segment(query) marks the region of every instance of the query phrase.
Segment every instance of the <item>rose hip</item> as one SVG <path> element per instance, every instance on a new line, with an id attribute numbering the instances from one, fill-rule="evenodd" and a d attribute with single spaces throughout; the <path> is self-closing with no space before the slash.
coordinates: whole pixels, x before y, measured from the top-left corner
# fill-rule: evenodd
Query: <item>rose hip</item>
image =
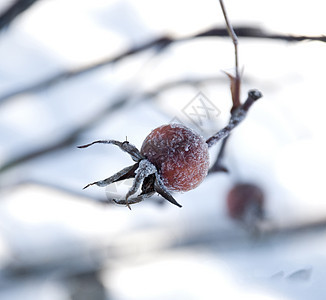
<path id="1" fill-rule="evenodd" d="M 203 180 L 207 174 L 209 166 L 209 158 L 208 147 L 203 137 L 202 137 L 191 129 L 180 124 L 164 125 L 155 129 L 148 135 L 144 141 L 140 151 L 151 163 L 155 165 L 158 171 L 166 188 L 173 191 L 188 191 L 197 187 Z"/>

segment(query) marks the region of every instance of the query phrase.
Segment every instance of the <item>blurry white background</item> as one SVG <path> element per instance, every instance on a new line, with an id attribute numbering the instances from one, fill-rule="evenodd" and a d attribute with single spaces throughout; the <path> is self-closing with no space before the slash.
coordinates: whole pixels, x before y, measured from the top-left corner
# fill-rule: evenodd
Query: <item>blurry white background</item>
<path id="1" fill-rule="evenodd" d="M 77 76 L 57 81 L 45 88 L 25 89 L 64 71 L 75 70 L 115 56 L 164 35 L 177 39 L 194 35 L 214 27 L 225 27 L 219 1 L 181 1 L 38 0 L 0 33 L 0 299 L 218 299 L 325 299 L 326 207 L 324 181 L 326 165 L 324 136 L 325 120 L 325 43 L 316 41 L 290 42 L 269 39 L 239 38 L 239 60 L 243 71 L 242 100 L 249 89 L 258 88 L 265 96 L 252 107 L 246 120 L 235 130 L 227 145 L 224 162 L 230 172 L 212 174 L 195 190 L 173 196 L 184 206 L 180 209 L 167 203 L 160 205 L 155 197 L 133 206 L 131 212 L 125 206 L 105 205 L 98 202 L 106 199 L 105 189 L 96 187 L 81 191 L 87 183 L 108 177 L 131 163 L 130 158 L 114 146 L 95 146 L 82 150 L 75 147 L 98 139 L 128 140 L 139 148 L 150 130 L 181 116 L 183 108 L 201 91 L 221 112 L 213 125 L 218 130 L 227 123 L 231 106 L 229 83 L 223 71 L 234 72 L 233 45 L 228 37 L 195 38 L 174 43 L 160 51 L 149 49 Z M 316 36 L 325 34 L 324 1 L 256 1 L 224 0 L 232 25 L 258 27 L 272 33 Z M 226 214 L 226 193 L 237 181 L 257 184 L 266 194 L 266 233 L 254 238 Z M 161 91 L 162 86 L 185 80 L 199 81 L 197 85 L 179 84 Z M 1 0 L 0 15 L 15 1 Z M 59 148 L 54 148 L 70 134 L 74 137 Z M 210 153 L 213 162 L 218 149 L 217 145 Z M 153 98 L 148 93 L 156 92 Z"/>

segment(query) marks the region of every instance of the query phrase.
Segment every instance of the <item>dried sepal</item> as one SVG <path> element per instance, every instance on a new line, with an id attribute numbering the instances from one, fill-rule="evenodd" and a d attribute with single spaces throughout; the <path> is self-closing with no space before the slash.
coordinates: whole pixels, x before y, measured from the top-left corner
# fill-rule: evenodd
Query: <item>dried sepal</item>
<path id="1" fill-rule="evenodd" d="M 138 167 L 138 163 L 135 164 L 127 167 L 118 172 L 110 177 L 103 180 L 102 180 L 87 184 L 83 189 L 85 189 L 92 185 L 96 185 L 102 187 L 103 187 L 115 182 L 126 179 L 133 178 L 135 177 L 135 171 Z"/>
<path id="2" fill-rule="evenodd" d="M 128 141 L 121 142 L 114 140 L 99 140 L 88 144 L 80 146 L 77 147 L 80 148 L 86 148 L 97 143 L 106 144 L 112 144 L 117 146 L 122 150 L 130 155 L 134 161 L 138 162 L 143 159 L 144 159 L 144 157 L 136 147 L 128 142 Z"/>
<path id="3" fill-rule="evenodd" d="M 133 159 L 138 162 L 133 165 L 125 168 L 108 178 L 88 184 L 83 188 L 85 189 L 92 185 L 96 185 L 102 187 L 106 186 L 115 182 L 130 178 L 134 178 L 133 184 L 127 193 L 125 199 L 118 200 L 112 199 L 113 202 L 122 205 L 126 205 L 130 210 L 130 205 L 141 202 L 146 198 L 151 197 L 156 192 L 170 202 L 180 207 L 181 207 L 169 192 L 162 181 L 154 164 L 153 164 L 143 156 L 135 146 L 127 142 L 120 142 L 112 140 L 100 140 L 78 147 L 79 148 L 86 148 L 96 143 L 111 144 L 117 145 L 122 150 L 130 154 Z M 141 186 L 142 193 L 135 197 L 130 197 L 138 191 Z"/>
<path id="4" fill-rule="evenodd" d="M 139 162 L 139 165 L 136 171 L 135 170 L 136 175 L 134 180 L 133 183 L 132 187 L 131 187 L 126 195 L 126 201 L 128 201 L 128 198 L 132 195 L 136 193 L 146 177 L 150 175 L 158 173 L 157 172 L 157 170 L 155 166 L 146 159 L 144 159 Z"/>
<path id="5" fill-rule="evenodd" d="M 155 191 L 159 193 L 160 195 L 171 203 L 179 207 L 182 207 L 174 198 L 169 192 L 164 185 L 158 174 L 156 176 L 155 184 L 154 182 L 154 187 Z"/>
<path id="6" fill-rule="evenodd" d="M 232 103 L 231 114 L 233 110 L 237 108 L 241 105 L 240 97 L 241 83 L 241 78 L 239 74 L 237 75 L 239 76 L 234 76 L 227 72 L 224 72 L 228 77 L 230 81 L 230 88 L 232 100 Z"/>

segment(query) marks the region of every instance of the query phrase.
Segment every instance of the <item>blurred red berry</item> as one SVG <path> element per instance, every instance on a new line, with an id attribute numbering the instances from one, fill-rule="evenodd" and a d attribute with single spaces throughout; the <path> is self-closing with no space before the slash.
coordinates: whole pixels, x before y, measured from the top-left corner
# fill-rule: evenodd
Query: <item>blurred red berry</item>
<path id="1" fill-rule="evenodd" d="M 209 166 L 209 158 L 208 147 L 203 137 L 202 137 L 191 129 L 180 124 L 164 125 L 153 130 L 145 139 L 141 148 L 141 154 L 145 156 L 150 162 L 156 166 L 164 184 L 167 189 L 175 191 L 188 191 L 197 187 L 203 180 L 207 174 Z"/>
<path id="2" fill-rule="evenodd" d="M 251 223 L 263 219 L 264 213 L 264 194 L 262 190 L 256 185 L 247 183 L 239 183 L 234 186 L 229 192 L 227 196 L 227 208 L 229 216 L 234 219 L 242 221 L 246 223 Z"/>

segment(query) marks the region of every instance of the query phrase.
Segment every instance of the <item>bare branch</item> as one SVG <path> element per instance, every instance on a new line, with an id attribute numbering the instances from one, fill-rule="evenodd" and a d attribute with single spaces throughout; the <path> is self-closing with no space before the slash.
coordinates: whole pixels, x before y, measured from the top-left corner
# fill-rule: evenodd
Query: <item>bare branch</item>
<path id="1" fill-rule="evenodd" d="M 0 104 L 1 104 L 8 100 L 21 95 L 29 93 L 34 93 L 51 87 L 52 86 L 65 82 L 80 75 L 88 73 L 117 62 L 127 57 L 152 48 L 156 49 L 158 51 L 164 50 L 168 45 L 182 41 L 190 40 L 203 37 L 229 37 L 228 30 L 224 28 L 215 28 L 184 38 L 174 38 L 167 36 L 160 37 L 136 47 L 134 47 L 114 57 L 110 57 L 72 69 L 63 71 L 59 73 L 51 75 L 47 78 L 39 82 L 17 89 L 6 92 L 4 95 L 0 96 Z M 326 36 L 297 36 L 277 34 L 273 34 L 256 27 L 241 27 L 234 27 L 235 34 L 239 37 L 245 37 L 263 39 L 273 39 L 292 42 L 298 42 L 306 40 L 326 42 Z"/>
<path id="2" fill-rule="evenodd" d="M 168 37 L 160 37 L 142 45 L 132 48 L 114 57 L 110 57 L 72 69 L 68 70 L 52 75 L 45 79 L 41 81 L 22 88 L 5 93 L 3 96 L 0 96 L 0 104 L 12 98 L 25 94 L 38 92 L 76 77 L 99 69 L 103 67 L 117 62 L 129 56 L 146 50 L 154 47 L 158 51 L 160 51 L 169 45 L 173 41 Z"/>
<path id="3" fill-rule="evenodd" d="M 228 33 L 232 40 L 234 46 L 235 66 L 235 76 L 228 73 L 226 73 L 230 80 L 230 88 L 232 100 L 231 117 L 230 122 L 232 117 L 232 115 L 241 105 L 240 96 L 241 80 L 239 70 L 238 47 L 238 39 L 233 27 L 229 21 L 224 4 L 223 0 L 220 0 L 221 7 L 225 20 Z M 227 172 L 227 169 L 223 166 L 222 161 L 227 143 L 229 139 L 229 135 L 223 139 L 222 144 L 217 155 L 217 157 L 212 167 L 210 168 L 209 173 L 218 172 Z"/>
<path id="4" fill-rule="evenodd" d="M 83 132 L 92 128 L 98 124 L 105 118 L 115 113 L 126 106 L 131 100 L 138 101 L 142 101 L 151 99 L 168 90 L 180 86 L 187 85 L 194 86 L 209 82 L 216 84 L 216 80 L 221 79 L 220 77 L 210 77 L 206 79 L 201 78 L 176 81 L 169 82 L 164 84 L 152 91 L 131 95 L 121 96 L 112 101 L 108 101 L 107 107 L 102 109 L 79 126 L 66 133 L 64 136 L 53 143 L 20 155 L 4 163 L 0 168 L 0 174 L 5 171 L 18 165 L 39 157 L 70 146 L 76 144 L 80 136 Z"/>
<path id="5" fill-rule="evenodd" d="M 228 168 L 223 165 L 222 160 L 223 160 L 228 139 L 229 139 L 230 135 L 223 139 L 215 161 L 209 170 L 208 174 L 210 174 L 218 172 L 223 172 L 228 173 Z"/>
<path id="6" fill-rule="evenodd" d="M 233 26 L 234 31 L 238 38 L 239 37 L 246 38 L 267 39 L 279 40 L 283 41 L 292 42 L 311 41 L 315 41 L 326 42 L 326 36 L 324 35 L 315 36 L 299 35 L 292 35 L 288 34 L 276 33 L 269 32 L 261 28 L 254 26 Z M 202 32 L 193 37 L 225 37 L 229 36 L 227 29 L 223 28 L 216 27 Z"/>
<path id="7" fill-rule="evenodd" d="M 227 137 L 235 127 L 239 125 L 245 118 L 249 109 L 254 102 L 262 97 L 262 93 L 260 91 L 256 90 L 250 90 L 248 93 L 248 97 L 244 104 L 243 104 L 236 110 L 232 113 L 230 120 L 227 126 L 222 129 L 216 133 L 216 134 L 209 138 L 206 142 L 208 144 L 208 148 L 214 145 L 219 141 Z"/>
<path id="8" fill-rule="evenodd" d="M 0 168 L 0 173 L 27 161 L 29 161 L 41 156 L 63 148 L 77 143 L 78 138 L 80 134 L 84 132 L 84 131 L 93 127 L 110 114 L 112 114 L 127 104 L 130 99 L 131 98 L 127 96 L 118 98 L 114 101 L 109 103 L 109 105 L 98 112 L 98 113 L 91 117 L 78 127 L 74 128 L 61 138 L 51 144 L 45 146 L 31 151 L 23 154 L 8 161 L 3 164 Z"/>
<path id="9" fill-rule="evenodd" d="M 0 15 L 0 31 L 4 29 L 5 27 L 9 26 L 12 21 L 19 15 L 30 8 L 34 3 L 38 1 L 39 0 L 18 0 L 14 2 Z"/>

